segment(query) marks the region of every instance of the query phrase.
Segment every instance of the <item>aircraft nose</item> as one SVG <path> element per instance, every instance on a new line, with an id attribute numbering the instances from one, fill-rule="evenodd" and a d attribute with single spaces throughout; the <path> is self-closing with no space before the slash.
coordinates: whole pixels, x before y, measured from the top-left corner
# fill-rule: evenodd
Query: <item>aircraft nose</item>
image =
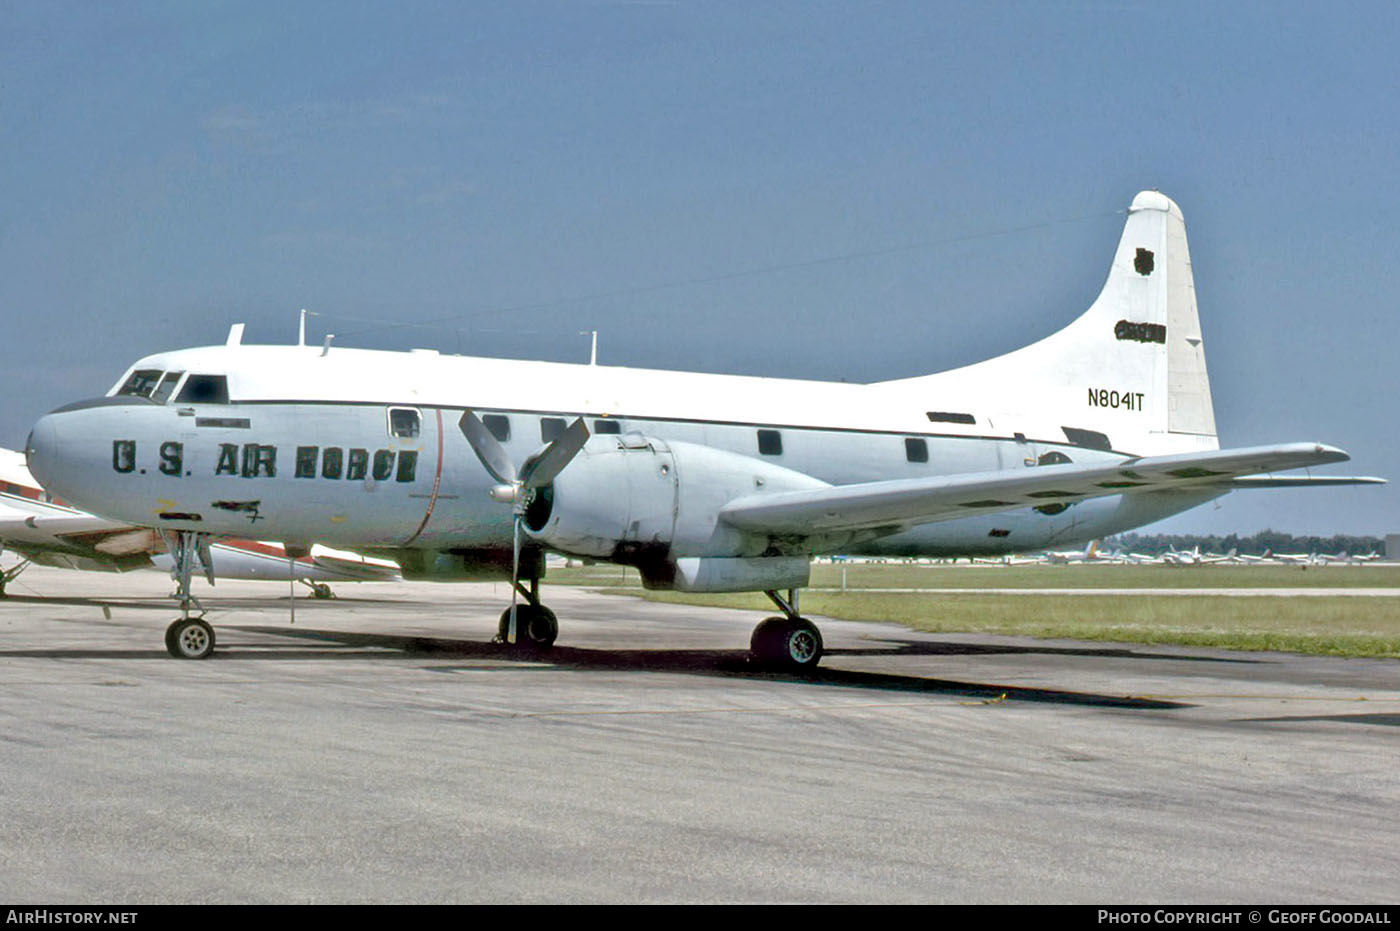
<path id="1" fill-rule="evenodd" d="M 57 445 L 57 430 L 55 424 L 56 416 L 62 416 L 51 413 L 40 418 L 29 434 L 24 451 L 27 469 L 44 487 L 48 488 L 55 474 L 54 462 Z"/>
<path id="2" fill-rule="evenodd" d="M 25 446 L 26 463 L 33 477 L 52 495 L 57 496 L 79 508 L 116 519 L 126 519 L 136 489 L 133 480 L 145 474 L 136 458 L 142 429 L 150 429 L 140 415 L 165 411 L 142 401 L 143 406 L 103 398 L 73 403 L 56 409 L 41 417 L 34 425 Z M 144 505 L 137 511 L 144 514 Z"/>

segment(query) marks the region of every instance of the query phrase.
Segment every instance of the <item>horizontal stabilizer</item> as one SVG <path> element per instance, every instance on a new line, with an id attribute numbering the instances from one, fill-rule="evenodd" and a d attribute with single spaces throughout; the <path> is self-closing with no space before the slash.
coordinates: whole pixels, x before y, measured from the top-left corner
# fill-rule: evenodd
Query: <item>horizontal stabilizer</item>
<path id="1" fill-rule="evenodd" d="M 747 532 L 804 536 L 861 529 L 893 533 L 916 525 L 969 516 L 1111 495 L 1214 486 L 1234 482 L 1240 477 L 1346 461 L 1350 457 L 1341 449 L 1313 443 L 1290 444 L 1127 459 L 1113 464 L 1068 464 L 950 476 L 854 484 L 799 491 L 749 495 L 731 502 L 720 511 L 720 520 Z"/>

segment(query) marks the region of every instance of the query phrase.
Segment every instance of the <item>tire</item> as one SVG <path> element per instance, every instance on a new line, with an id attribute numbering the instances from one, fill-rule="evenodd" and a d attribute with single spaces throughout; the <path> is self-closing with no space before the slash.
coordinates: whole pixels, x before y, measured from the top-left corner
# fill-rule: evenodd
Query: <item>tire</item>
<path id="1" fill-rule="evenodd" d="M 810 672 L 817 667 L 823 654 L 824 647 L 819 628 L 804 618 L 771 617 L 760 623 L 751 637 L 751 650 L 756 659 L 765 666 L 795 672 Z"/>
<path id="2" fill-rule="evenodd" d="M 182 619 L 174 622 L 167 629 L 165 636 L 167 650 L 174 657 L 180 659 L 205 659 L 212 653 L 215 645 L 215 635 L 211 626 L 201 619 Z"/>
<path id="3" fill-rule="evenodd" d="M 557 638 L 559 628 L 556 616 L 551 610 L 541 605 L 516 605 L 516 644 L 510 644 L 508 640 L 511 608 L 507 608 L 501 615 L 498 632 L 500 641 L 509 645 L 540 650 L 550 649 Z"/>

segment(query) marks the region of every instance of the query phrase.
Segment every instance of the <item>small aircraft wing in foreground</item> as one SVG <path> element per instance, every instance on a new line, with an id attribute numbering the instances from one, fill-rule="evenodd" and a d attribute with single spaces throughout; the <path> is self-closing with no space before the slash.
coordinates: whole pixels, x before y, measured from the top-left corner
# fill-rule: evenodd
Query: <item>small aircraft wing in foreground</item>
<path id="1" fill-rule="evenodd" d="M 0 570 L 0 594 L 30 563 L 74 570 L 120 572 L 142 569 L 172 571 L 173 559 L 167 537 L 158 530 L 102 518 L 76 508 L 46 493 L 28 472 L 19 453 L 0 448 L 0 552 L 11 551 L 22 558 L 16 565 Z M 400 578 L 398 567 L 388 561 L 317 547 L 306 553 L 289 552 L 282 544 L 251 540 L 229 539 L 209 543 L 197 557 L 197 569 L 211 578 L 298 581 L 308 585 L 317 597 L 330 597 L 329 582 L 390 581 Z"/>

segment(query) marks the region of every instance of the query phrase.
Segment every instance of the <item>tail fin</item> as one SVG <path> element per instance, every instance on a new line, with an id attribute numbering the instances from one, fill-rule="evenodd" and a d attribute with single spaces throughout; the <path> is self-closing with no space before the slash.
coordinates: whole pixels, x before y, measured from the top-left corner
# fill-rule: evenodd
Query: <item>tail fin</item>
<path id="1" fill-rule="evenodd" d="M 1029 346 L 985 362 L 922 378 L 901 380 L 948 402 L 1023 414 L 1065 433 L 1072 444 L 1076 435 L 1110 438 L 1112 448 L 1154 454 L 1219 448 L 1183 216 L 1174 202 L 1158 192 L 1144 191 L 1133 200 L 1104 288 L 1088 310 L 1065 328 Z"/>

